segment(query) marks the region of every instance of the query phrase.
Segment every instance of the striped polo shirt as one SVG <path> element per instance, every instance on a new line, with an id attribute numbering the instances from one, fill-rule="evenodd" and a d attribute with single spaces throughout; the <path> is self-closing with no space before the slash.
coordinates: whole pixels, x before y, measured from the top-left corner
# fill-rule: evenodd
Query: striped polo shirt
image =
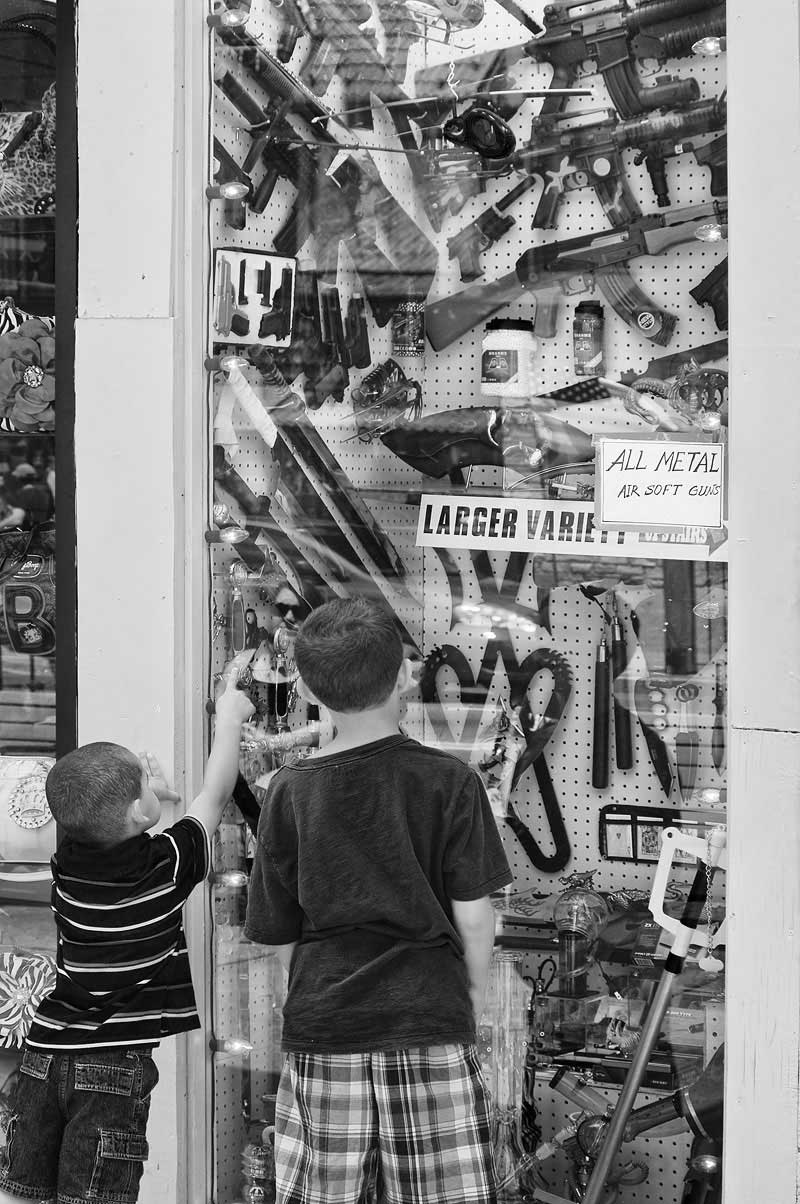
<path id="1" fill-rule="evenodd" d="M 50 862 L 53 876 L 52 903 L 58 933 L 55 988 L 40 1004 L 27 1037 L 29 1046 L 50 1051 L 119 1046 L 154 1045 L 164 1036 L 200 1027 L 183 928 L 183 905 L 194 887 L 207 876 L 210 865 L 210 840 L 201 822 L 190 815 L 155 836 L 144 833 L 109 848 L 65 839 Z"/>

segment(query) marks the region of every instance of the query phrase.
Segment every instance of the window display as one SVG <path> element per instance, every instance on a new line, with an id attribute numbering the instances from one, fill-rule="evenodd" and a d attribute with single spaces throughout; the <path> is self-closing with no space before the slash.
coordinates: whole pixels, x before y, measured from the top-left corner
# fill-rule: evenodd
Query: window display
<path id="1" fill-rule="evenodd" d="M 210 72 L 208 317 L 210 674 L 248 653 L 243 682 L 258 710 L 244 742 L 237 801 L 255 824 L 271 771 L 330 740 L 327 715 L 297 695 L 294 632 L 307 613 L 333 596 L 369 596 L 391 608 L 418 673 L 405 701 L 404 731 L 461 757 L 482 777 L 515 878 L 496 898 L 497 940 L 488 1003 L 479 1031 L 480 1053 L 492 1095 L 501 1198 L 633 1202 L 649 1189 L 665 1202 L 719 1198 L 724 1007 L 727 721 L 727 216 L 724 4 L 701 0 L 547 5 L 540 22 L 514 1 L 252 4 L 212 5 L 207 16 Z M 217 838 L 213 889 L 215 1198 L 222 1204 L 268 1197 L 284 979 L 276 959 L 242 938 L 253 833 L 232 808 Z"/>
<path id="2" fill-rule="evenodd" d="M 0 1115 L 4 1114 L 23 1039 L 37 1004 L 54 983 L 55 936 L 49 907 L 50 857 L 55 847 L 56 827 L 45 797 L 44 782 L 56 752 L 55 428 L 56 398 L 55 349 L 56 37 L 55 3 L 36 0 L 26 6 L 10 0 L 0 4 L 0 51 L 4 67 L 0 84 Z"/>

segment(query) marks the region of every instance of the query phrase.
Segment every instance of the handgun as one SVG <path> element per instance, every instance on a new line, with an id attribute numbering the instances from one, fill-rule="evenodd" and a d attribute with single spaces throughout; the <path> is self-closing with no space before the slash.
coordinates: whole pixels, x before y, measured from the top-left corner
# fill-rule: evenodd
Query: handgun
<path id="1" fill-rule="evenodd" d="M 696 285 L 688 293 L 699 305 L 708 304 L 712 309 L 717 328 L 722 331 L 728 331 L 728 261 L 726 256 Z"/>
<path id="2" fill-rule="evenodd" d="M 272 307 L 269 312 L 263 315 L 260 321 L 258 335 L 260 339 L 271 338 L 281 340 L 287 337 L 291 330 L 293 272 L 291 268 L 284 267 L 281 273 L 281 280 L 272 298 Z"/>

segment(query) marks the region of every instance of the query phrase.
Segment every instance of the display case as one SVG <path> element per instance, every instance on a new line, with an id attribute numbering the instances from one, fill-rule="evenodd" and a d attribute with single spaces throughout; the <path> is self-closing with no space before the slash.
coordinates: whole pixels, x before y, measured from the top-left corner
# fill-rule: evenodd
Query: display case
<path id="1" fill-rule="evenodd" d="M 463 757 L 483 778 L 515 877 L 498 899 L 497 982 L 480 1029 L 488 1082 L 493 1082 L 498 1163 L 506 1199 L 541 1189 L 566 1200 L 641 1199 L 642 1189 L 676 1204 L 700 1174 L 708 1201 L 718 1197 L 724 999 L 727 758 L 727 211 L 724 5 L 695 0 L 548 6 L 541 23 L 514 2 L 326 4 L 313 1 L 213 6 L 207 15 L 210 93 L 206 358 L 209 443 L 209 663 L 212 677 L 239 655 L 257 711 L 243 743 L 240 784 L 216 843 L 213 895 L 214 1200 L 229 1204 L 269 1191 L 269 1136 L 280 1057 L 282 973 L 271 954 L 242 940 L 251 833 L 241 814 L 258 815 L 271 770 L 326 743 L 327 718 L 297 697 L 292 647 L 297 626 L 313 607 L 338 594 L 373 597 L 391 608 L 419 673 L 405 700 L 404 731 Z"/>
<path id="2" fill-rule="evenodd" d="M 56 410 L 59 414 L 62 465 L 70 459 L 72 408 L 68 400 L 72 385 L 66 337 L 57 372 L 56 301 L 56 95 L 59 40 L 55 2 L 36 0 L 27 6 L 7 0 L 0 4 L 0 54 L 4 66 L 0 82 L 0 1127 L 3 1131 L 8 1095 L 16 1076 L 20 1048 L 38 1001 L 54 986 L 56 941 L 50 908 L 50 859 L 56 845 L 56 826 L 45 797 L 45 777 L 57 753 L 74 742 L 73 638 L 66 638 L 56 673 L 56 632 L 69 633 L 70 623 L 56 611 Z M 59 500 L 67 548 L 72 530 L 70 473 L 59 479 Z M 74 546 L 62 563 L 67 581 L 74 575 Z M 62 180 L 65 214 L 71 190 L 66 177 Z M 67 294 L 60 312 L 72 312 L 75 299 Z M 72 263 L 73 248 L 67 245 L 61 264 Z M 68 583 L 65 600 L 69 607 L 72 586 Z"/>

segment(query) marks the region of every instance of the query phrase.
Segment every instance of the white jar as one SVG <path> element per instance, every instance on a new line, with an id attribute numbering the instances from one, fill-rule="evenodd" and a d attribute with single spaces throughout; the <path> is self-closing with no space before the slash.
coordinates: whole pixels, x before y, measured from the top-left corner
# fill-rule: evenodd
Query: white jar
<path id="1" fill-rule="evenodd" d="M 481 393 L 482 397 L 509 398 L 526 398 L 530 396 L 533 370 L 533 360 L 538 344 L 533 332 L 533 322 L 523 319 L 494 319 L 487 324 L 482 342 L 481 375 Z"/>

